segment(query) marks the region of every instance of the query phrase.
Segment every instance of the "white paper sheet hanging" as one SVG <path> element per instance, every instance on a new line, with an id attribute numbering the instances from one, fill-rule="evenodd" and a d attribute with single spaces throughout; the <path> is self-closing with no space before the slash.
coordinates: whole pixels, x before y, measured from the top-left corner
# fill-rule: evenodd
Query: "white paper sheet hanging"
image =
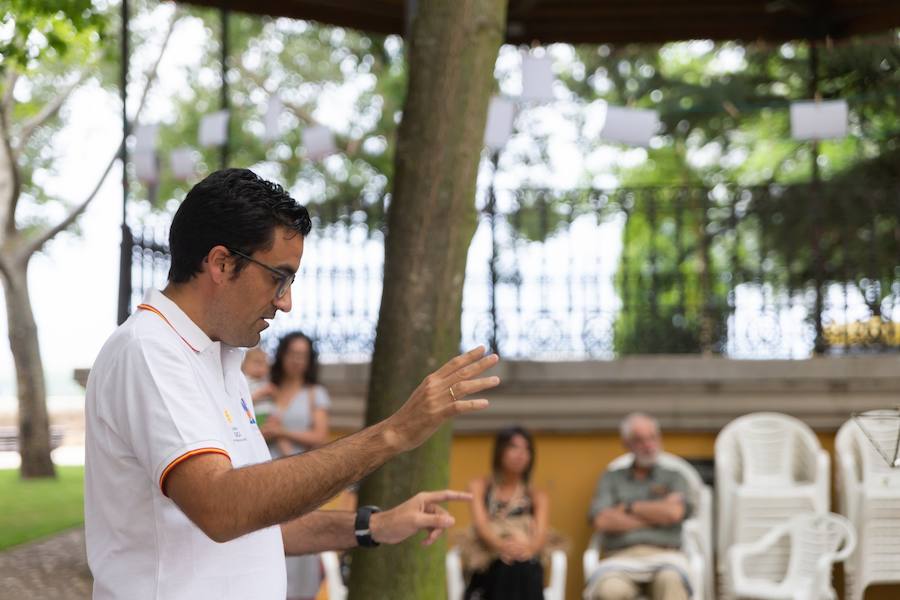
<path id="1" fill-rule="evenodd" d="M 604 123 L 599 135 L 604 139 L 637 146 L 648 147 L 652 137 L 658 132 L 660 123 L 657 110 L 637 109 L 607 105 Z"/>
<path id="2" fill-rule="evenodd" d="M 157 155 L 155 151 L 140 151 L 133 154 L 133 162 L 135 169 L 135 174 L 138 180 L 145 184 L 151 185 L 159 182 L 159 165 Z"/>
<path id="3" fill-rule="evenodd" d="M 306 151 L 307 157 L 311 160 L 320 160 L 337 151 L 333 133 L 328 127 L 321 125 L 314 125 L 303 130 L 302 135 L 302 144 Z"/>
<path id="4" fill-rule="evenodd" d="M 846 100 L 833 100 L 831 101 L 805 101 L 792 103 L 790 107 L 791 131 L 792 137 L 797 140 L 819 140 L 846 137 L 848 124 L 848 106 Z"/>
<path id="5" fill-rule="evenodd" d="M 158 124 L 141 124 L 136 127 L 134 132 L 135 136 L 135 152 L 153 152 L 157 149 Z"/>
<path id="6" fill-rule="evenodd" d="M 553 89 L 554 77 L 552 67 L 552 61 L 549 56 L 536 57 L 528 52 L 522 52 L 522 91 L 521 100 L 531 102 L 549 102 L 554 100 Z"/>
<path id="7" fill-rule="evenodd" d="M 184 181 L 193 177 L 196 173 L 197 157 L 195 151 L 190 148 L 185 147 L 173 150 L 170 155 L 170 163 L 172 174 L 175 179 Z"/>
<path id="8" fill-rule="evenodd" d="M 229 115 L 229 111 L 225 110 L 221 110 L 204 116 L 200 122 L 199 133 L 199 143 L 201 147 L 221 146 L 226 143 Z"/>
<path id="9" fill-rule="evenodd" d="M 283 104 L 280 98 L 277 94 L 273 94 L 269 99 L 266 112 L 264 119 L 265 129 L 263 140 L 270 142 L 279 138 L 281 134 L 280 125 L 280 119 L 283 109 Z"/>
<path id="10" fill-rule="evenodd" d="M 502 96 L 495 96 L 491 98 L 488 110 L 484 141 L 485 146 L 492 151 L 502 150 L 512 135 L 515 113 L 515 103 L 511 100 Z"/>

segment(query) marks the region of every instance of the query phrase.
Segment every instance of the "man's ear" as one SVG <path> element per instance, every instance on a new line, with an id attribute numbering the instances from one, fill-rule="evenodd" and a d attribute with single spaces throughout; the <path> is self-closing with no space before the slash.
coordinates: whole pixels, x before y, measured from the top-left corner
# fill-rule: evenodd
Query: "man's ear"
<path id="1" fill-rule="evenodd" d="M 206 269 L 211 279 L 218 284 L 223 282 L 231 276 L 231 272 L 234 267 L 233 255 L 222 245 L 217 245 L 210 249 L 205 261 Z"/>

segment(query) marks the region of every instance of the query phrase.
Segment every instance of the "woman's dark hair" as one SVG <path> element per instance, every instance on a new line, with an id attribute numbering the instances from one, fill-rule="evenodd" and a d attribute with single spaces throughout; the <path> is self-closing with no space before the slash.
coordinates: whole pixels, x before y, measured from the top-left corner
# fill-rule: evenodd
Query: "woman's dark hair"
<path id="1" fill-rule="evenodd" d="M 233 168 L 215 171 L 193 187 L 188 193 L 176 212 L 170 228 L 169 243 L 171 258 L 169 281 L 173 283 L 185 283 L 201 270 L 202 261 L 213 247 L 220 245 L 251 255 L 256 251 L 270 249 L 274 242 L 274 232 L 277 225 L 306 236 L 312 227 L 307 209 L 290 197 L 281 186 L 261 178 L 250 170 Z M 244 259 L 236 261 L 235 274 L 239 273 L 246 263 Z"/>
<path id="2" fill-rule="evenodd" d="M 532 470 L 535 460 L 535 454 L 533 438 L 529 432 L 520 426 L 512 426 L 499 432 L 496 436 L 493 453 L 492 469 L 495 476 L 501 472 L 503 455 L 507 447 L 511 445 L 513 437 L 517 435 L 522 436 L 525 440 L 528 447 L 530 458 L 529 462 L 522 475 L 524 482 L 529 482 Z"/>
<path id="3" fill-rule="evenodd" d="M 276 350 L 273 364 L 270 371 L 270 376 L 271 382 L 277 386 L 281 384 L 284 378 L 284 358 L 291 344 L 298 339 L 306 340 L 309 346 L 310 352 L 307 368 L 303 376 L 305 384 L 318 384 L 318 354 L 313 340 L 302 332 L 297 331 L 288 334 L 280 339 Z"/>

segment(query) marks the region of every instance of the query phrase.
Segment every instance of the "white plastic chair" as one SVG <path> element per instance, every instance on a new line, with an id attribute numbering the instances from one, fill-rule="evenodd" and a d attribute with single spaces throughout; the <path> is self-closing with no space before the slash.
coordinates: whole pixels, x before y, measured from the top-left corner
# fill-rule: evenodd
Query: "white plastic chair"
<path id="1" fill-rule="evenodd" d="M 340 567 L 340 560 L 338 554 L 332 551 L 320 552 L 320 557 L 325 575 L 326 585 L 329 600 L 346 600 L 348 593 L 347 588 L 342 579 Z"/>
<path id="2" fill-rule="evenodd" d="M 687 481 L 689 498 L 694 508 L 693 514 L 682 523 L 682 551 L 686 554 L 690 569 L 689 578 L 695 600 L 712 600 L 714 596 L 712 571 L 713 557 L 712 534 L 712 493 L 710 487 L 704 483 L 695 468 L 684 459 L 666 452 L 660 452 L 657 463 L 666 468 L 678 471 Z M 583 574 L 586 582 L 599 564 L 602 541 L 600 534 L 594 534 L 583 556 Z M 631 467 L 634 458 L 631 453 L 620 456 L 609 463 L 607 470 L 613 470 Z"/>
<path id="3" fill-rule="evenodd" d="M 841 425 L 836 438 L 837 488 L 838 511 L 852 522 L 857 531 L 858 541 L 856 549 L 845 562 L 845 599 L 850 600 L 861 600 L 868 586 L 875 583 L 900 583 L 900 519 L 900 469 L 892 469 L 853 420 Z M 892 449 L 897 441 L 899 421 L 894 417 L 880 421 L 876 418 L 864 422 L 875 442 Z M 886 411 L 887 416 L 896 417 L 896 411 Z"/>
<path id="4" fill-rule="evenodd" d="M 829 511 L 830 459 L 809 427 L 794 417 L 777 413 L 754 413 L 734 419 L 718 434 L 715 444 L 715 459 L 717 507 L 717 550 L 720 557 L 725 557 L 733 544 L 755 542 L 771 529 L 795 515 L 809 513 L 823 514 Z M 783 540 L 748 568 L 750 576 L 771 580 L 784 578 L 788 564 L 789 545 Z M 718 566 L 720 577 L 720 598 L 731 598 L 730 590 L 734 589 L 726 560 L 720 560 Z"/>
<path id="5" fill-rule="evenodd" d="M 561 550 L 556 550 L 551 553 L 551 564 L 550 575 L 548 585 L 543 591 L 544 600 L 565 600 L 567 561 L 566 553 Z M 462 600 L 465 590 L 465 584 L 461 559 L 458 548 L 454 547 L 447 552 L 445 559 L 448 600 Z"/>
<path id="6" fill-rule="evenodd" d="M 856 535 L 852 524 L 844 517 L 833 513 L 821 514 L 810 513 L 796 516 L 774 528 L 756 542 L 734 545 L 730 550 L 728 558 L 734 588 L 733 593 L 738 597 L 778 600 L 833 600 L 837 598 L 831 579 L 833 563 L 845 560 L 852 552 L 856 544 Z M 748 562 L 754 562 L 765 556 L 785 536 L 789 541 L 790 552 L 788 568 L 783 579 L 771 579 L 751 576 L 747 571 Z"/>

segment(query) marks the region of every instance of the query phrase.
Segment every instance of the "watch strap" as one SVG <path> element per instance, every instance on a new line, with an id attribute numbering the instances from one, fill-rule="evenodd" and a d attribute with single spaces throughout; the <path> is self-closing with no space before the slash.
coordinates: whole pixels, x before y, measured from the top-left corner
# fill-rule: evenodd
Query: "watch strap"
<path id="1" fill-rule="evenodd" d="M 355 520 L 354 531 L 357 542 L 360 547 L 376 547 L 380 544 L 371 537 L 370 521 L 371 515 L 382 511 L 379 507 L 371 505 L 358 507 Z"/>

